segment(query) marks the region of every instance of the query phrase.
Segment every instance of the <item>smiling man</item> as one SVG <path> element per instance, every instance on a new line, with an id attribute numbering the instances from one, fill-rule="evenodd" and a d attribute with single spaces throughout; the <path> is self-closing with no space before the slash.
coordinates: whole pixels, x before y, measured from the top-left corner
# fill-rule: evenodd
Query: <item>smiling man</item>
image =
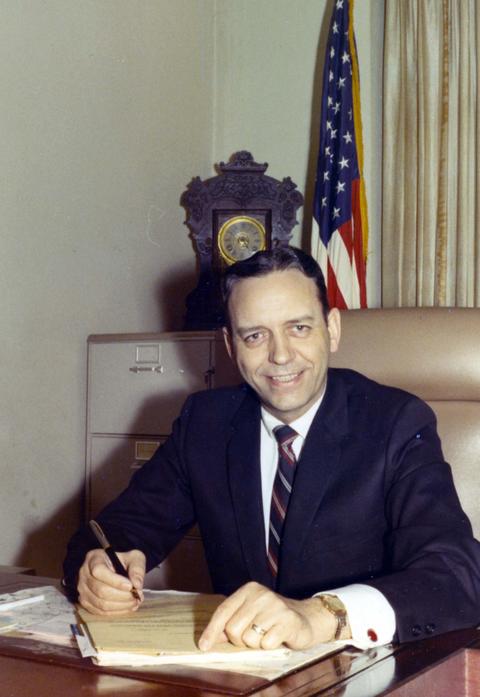
<path id="1" fill-rule="evenodd" d="M 303 415 L 321 396 L 325 388 L 329 355 L 331 351 L 336 351 L 340 337 L 340 312 L 334 308 L 324 318 L 323 307 L 316 284 L 295 267 L 281 271 L 273 271 L 267 275 L 243 279 L 241 283 L 231 281 L 234 277 L 230 275 L 228 306 L 229 327 L 224 329 L 225 342 L 230 356 L 235 362 L 243 378 L 256 392 L 264 408 L 284 423 L 289 423 Z"/>
<path id="2" fill-rule="evenodd" d="M 479 623 L 480 615 L 480 552 L 455 491 L 449 466 L 444 462 L 433 413 L 421 400 L 400 390 L 382 386 L 353 371 L 328 369 L 329 354 L 337 349 L 340 338 L 340 312 L 328 308 L 323 276 L 316 262 L 298 249 L 282 248 L 258 254 L 229 268 L 223 281 L 227 321 L 224 333 L 227 349 L 245 381 L 244 385 L 199 393 L 188 399 L 169 439 L 133 478 L 127 490 L 97 517 L 110 539 L 120 550 L 130 581 L 115 574 L 104 552 L 98 549 L 85 528 L 72 539 L 65 565 L 66 583 L 78 592 L 80 602 L 91 612 L 114 614 L 138 607 L 130 592 L 133 586 L 141 591 L 145 571 L 161 561 L 195 521 L 200 527 L 214 590 L 229 597 L 217 609 L 199 644 L 205 651 L 224 638 L 240 646 L 274 648 L 283 643 L 297 649 L 341 637 L 364 647 L 396 640 L 406 641 Z"/>

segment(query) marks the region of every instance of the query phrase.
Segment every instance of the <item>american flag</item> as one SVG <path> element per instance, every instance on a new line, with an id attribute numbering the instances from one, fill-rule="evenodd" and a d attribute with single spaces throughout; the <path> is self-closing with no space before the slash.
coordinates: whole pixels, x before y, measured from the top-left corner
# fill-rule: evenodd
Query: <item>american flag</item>
<path id="1" fill-rule="evenodd" d="M 318 261 L 325 275 L 330 306 L 342 309 L 367 307 L 366 280 L 366 256 L 368 229 L 366 200 L 362 171 L 362 145 L 358 67 L 353 26 L 353 0 L 337 0 L 333 12 L 329 32 L 324 70 L 319 150 L 313 211 L 312 238 L 312 252 Z"/>

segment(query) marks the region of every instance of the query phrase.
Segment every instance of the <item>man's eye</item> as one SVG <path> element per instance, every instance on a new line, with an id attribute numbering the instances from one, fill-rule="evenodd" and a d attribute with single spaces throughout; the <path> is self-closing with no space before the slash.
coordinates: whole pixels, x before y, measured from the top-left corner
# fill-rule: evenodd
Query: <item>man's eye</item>
<path id="1" fill-rule="evenodd" d="M 260 340 L 261 336 L 262 336 L 260 332 L 254 332 L 254 333 L 247 335 L 243 340 L 247 343 L 254 343 Z"/>

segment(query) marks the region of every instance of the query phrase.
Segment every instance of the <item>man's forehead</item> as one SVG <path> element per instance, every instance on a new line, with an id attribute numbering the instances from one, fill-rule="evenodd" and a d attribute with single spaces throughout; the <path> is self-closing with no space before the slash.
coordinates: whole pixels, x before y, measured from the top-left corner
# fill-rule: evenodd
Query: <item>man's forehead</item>
<path id="1" fill-rule="evenodd" d="M 230 317 L 238 325 L 250 325 L 275 319 L 284 322 L 293 322 L 303 317 L 316 317 L 319 313 L 323 314 L 322 307 L 315 281 L 294 268 L 283 271 L 274 271 L 262 276 L 245 278 L 238 281 L 232 291 L 229 304 Z"/>
<path id="2" fill-rule="evenodd" d="M 274 270 L 262 275 L 243 278 L 237 280 L 232 290 L 232 296 L 236 294 L 244 295 L 249 292 L 259 292 L 258 289 L 262 288 L 263 292 L 268 291 L 269 287 L 281 288 L 284 293 L 288 295 L 293 294 L 301 287 L 304 291 L 316 293 L 317 287 L 314 279 L 308 277 L 301 271 L 294 268 L 282 270 Z"/>

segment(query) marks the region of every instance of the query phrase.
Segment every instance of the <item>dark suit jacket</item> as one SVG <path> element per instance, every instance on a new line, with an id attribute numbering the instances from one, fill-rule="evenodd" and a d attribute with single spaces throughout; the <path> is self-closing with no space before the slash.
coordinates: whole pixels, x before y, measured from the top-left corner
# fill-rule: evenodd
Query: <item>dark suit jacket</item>
<path id="1" fill-rule="evenodd" d="M 276 591 L 290 597 L 303 598 L 321 590 L 358 582 L 370 584 L 383 592 L 395 610 L 398 640 L 404 641 L 475 624 L 480 620 L 480 545 L 472 537 L 471 526 L 459 504 L 448 465 L 444 461 L 433 412 L 423 401 L 402 391 L 380 385 L 352 371 L 330 369 L 324 400 L 314 419 L 300 456 L 285 525 Z M 146 552 L 148 569 L 159 563 L 195 521 L 199 525 L 215 592 L 229 594 L 250 579 L 272 587 L 266 556 L 259 465 L 260 405 L 255 394 L 246 386 L 201 392 L 188 399 L 168 441 L 133 478 L 129 488 L 97 517 L 109 536 L 122 549 L 138 548 Z M 72 539 L 65 565 L 66 577 L 72 585 L 87 548 L 97 546 L 84 529 Z"/>

